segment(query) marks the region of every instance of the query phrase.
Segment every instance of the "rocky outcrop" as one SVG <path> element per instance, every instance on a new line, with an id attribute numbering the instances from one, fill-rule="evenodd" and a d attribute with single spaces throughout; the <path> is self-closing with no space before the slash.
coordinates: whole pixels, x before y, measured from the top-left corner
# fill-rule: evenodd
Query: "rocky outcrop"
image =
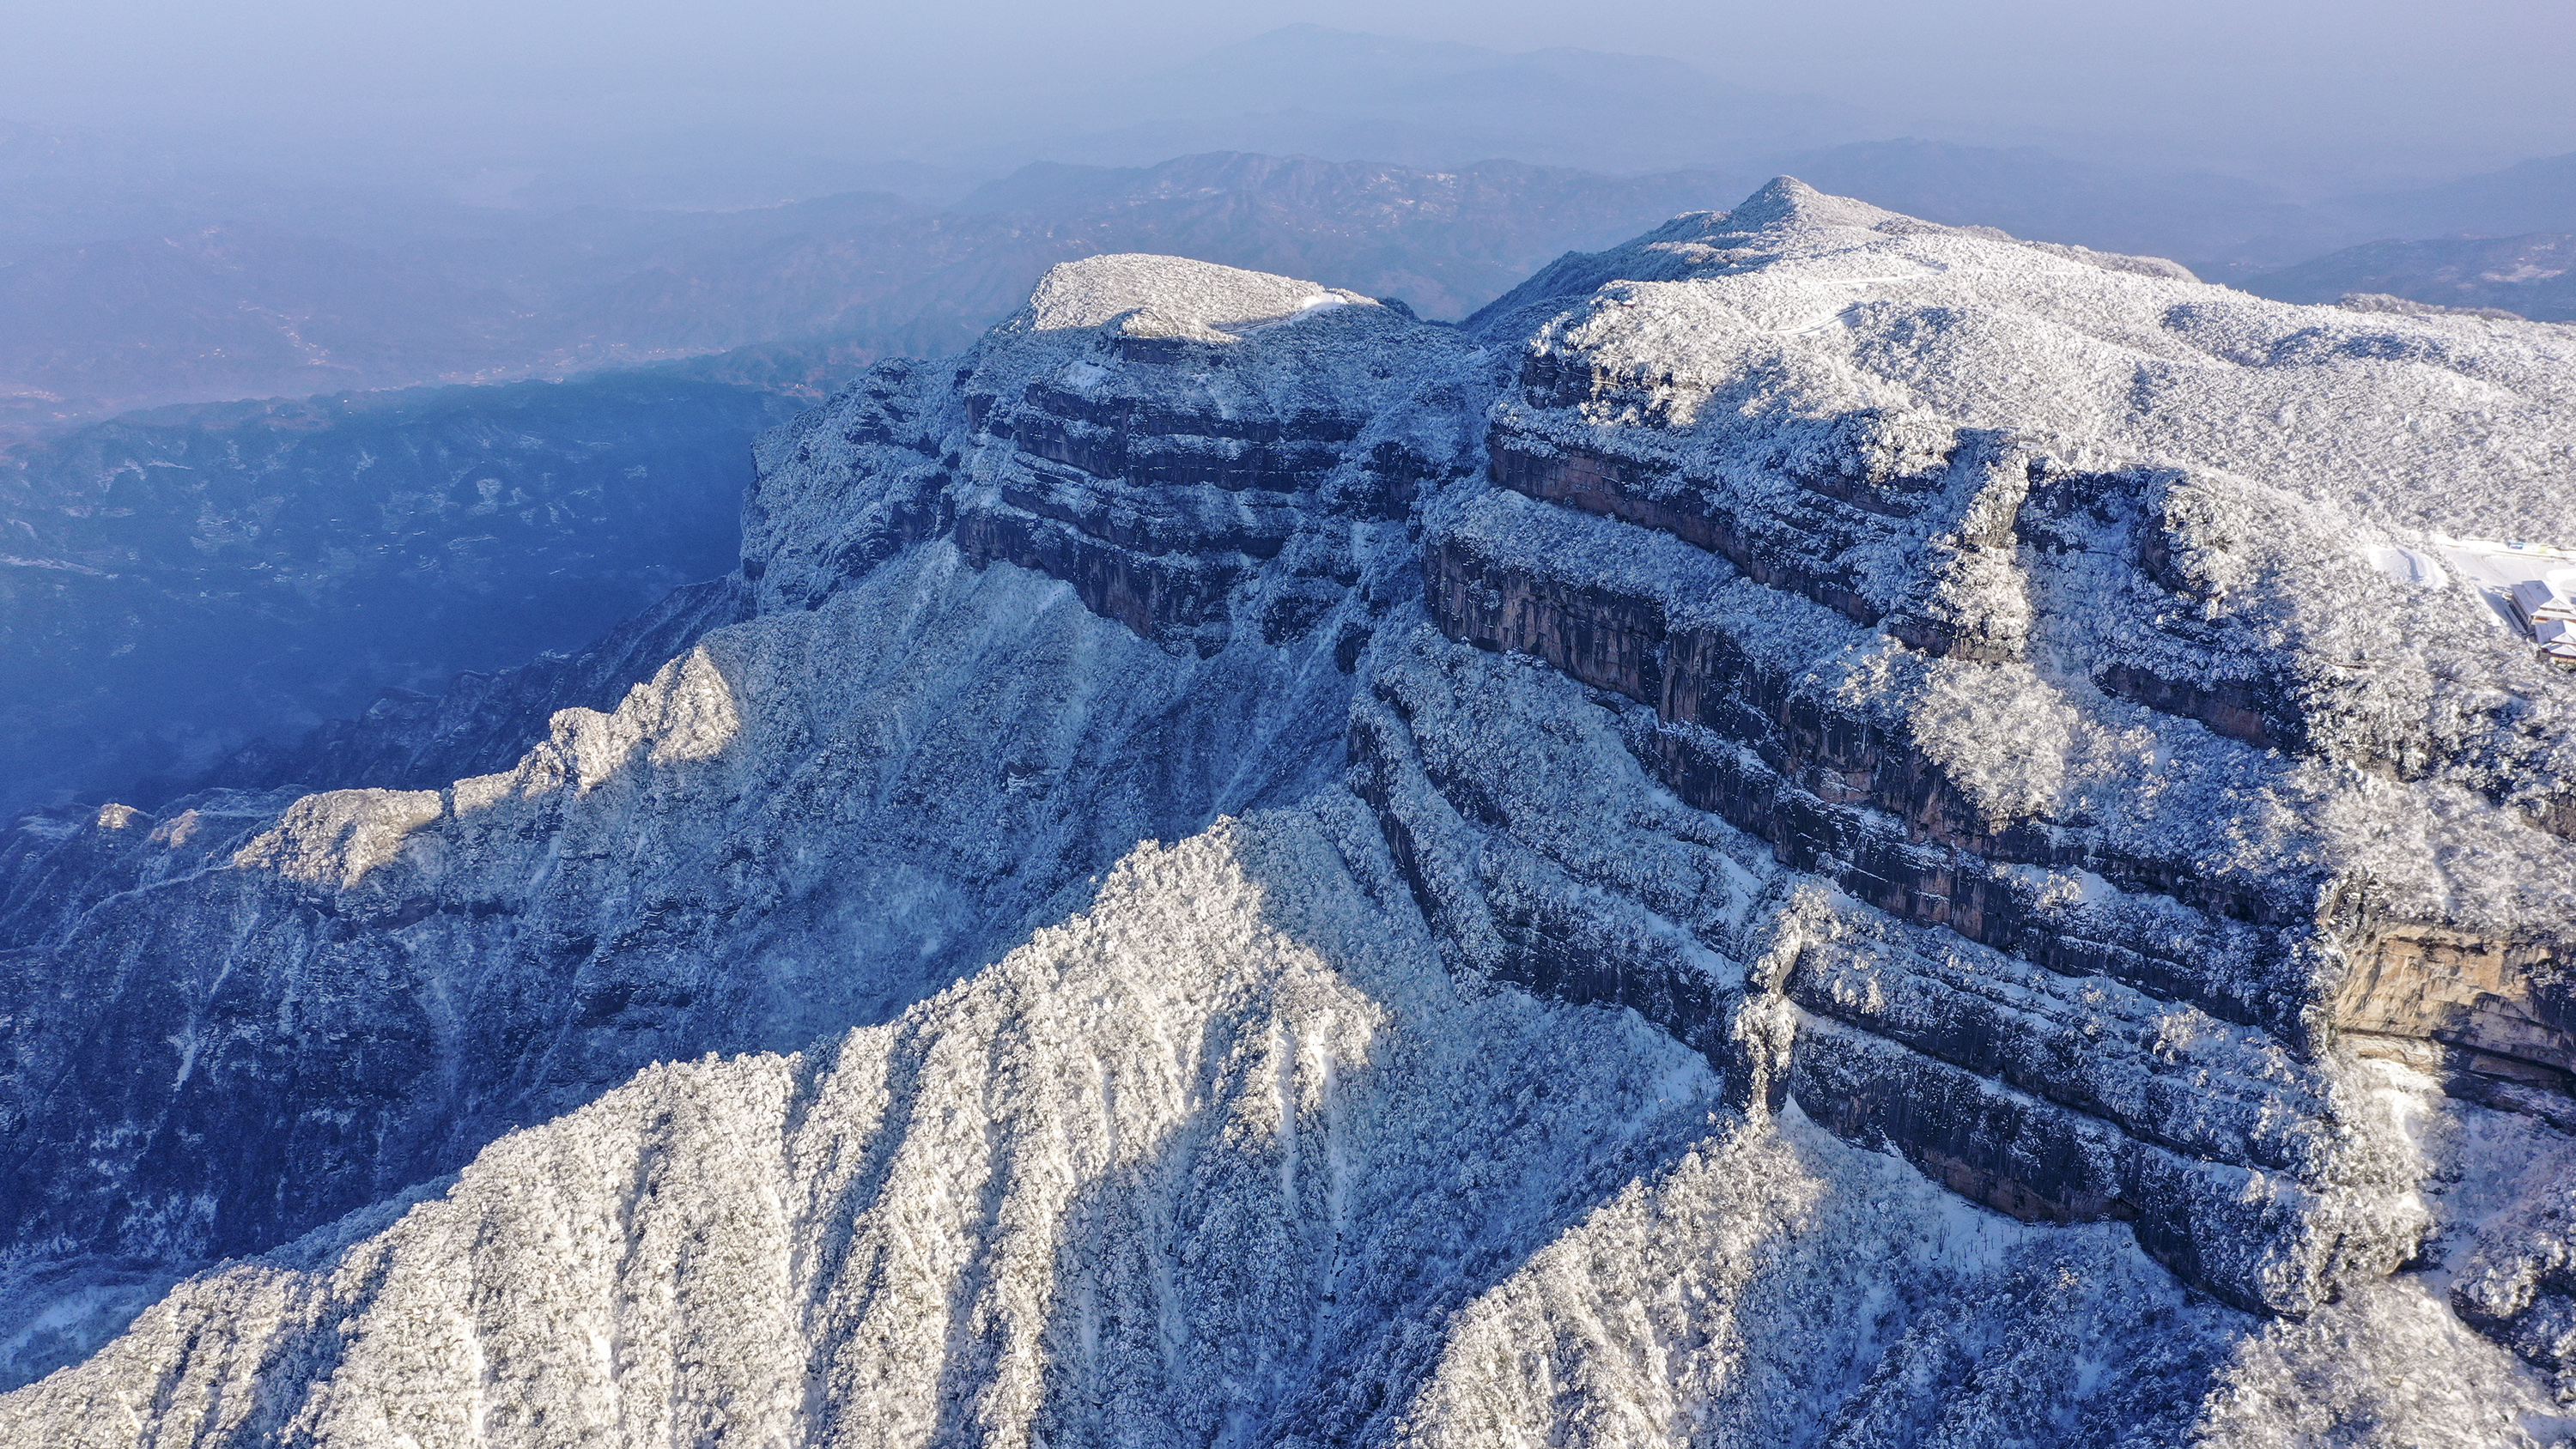
<path id="1" fill-rule="evenodd" d="M 1380 809 L 1392 852 L 1452 947 L 1482 971 L 1571 1000 L 1631 1006 L 1707 1053 L 1741 1103 L 1794 1098 L 1819 1123 L 1869 1145 L 1894 1149 L 1972 1199 L 2030 1221 L 2129 1220 L 2150 1253 L 2222 1298 L 2253 1309 L 2306 1311 L 2343 1283 L 2387 1272 L 2412 1253 L 2421 1224 L 2383 1196 L 2394 1186 L 2338 1151 L 2327 1081 L 2270 1032 L 2222 1021 L 2063 958 L 2038 961 L 1962 941 L 1955 930 L 1894 925 L 1851 895 L 1799 898 L 1796 885 L 1818 865 L 1700 822 L 1687 795 L 1656 806 L 1627 742 L 1639 732 L 1572 697 L 1543 707 L 1544 684 L 1501 666 L 1448 660 L 1418 637 L 1403 668 L 1381 651 L 1372 694 L 1354 724 L 1355 786 Z M 1497 781 L 1476 766 L 1510 750 L 1470 723 L 1483 713 L 1590 739 L 1581 773 L 1549 757 L 1546 782 Z M 2095 904 L 2101 920 L 2210 930 L 2176 903 Z M 1578 855 L 1553 819 L 1575 802 L 1606 818 Z"/>
<path id="2" fill-rule="evenodd" d="M 1401 439 L 1372 426 L 1414 378 L 1437 373 L 1466 346 L 1455 334 L 1349 293 L 1255 287 L 1220 279 L 1223 269 L 1203 268 L 1188 282 L 1211 288 L 1189 316 L 1168 312 L 1170 280 L 1102 268 L 1077 287 L 1056 277 L 1040 287 L 1029 312 L 959 372 L 970 436 L 995 443 L 980 497 L 961 511 L 956 538 L 969 559 L 1030 567 L 1071 583 L 1088 607 L 1170 647 L 1213 655 L 1247 622 L 1273 645 L 1306 632 L 1363 572 L 1353 531 L 1401 525 L 1412 503 L 1413 481 L 1431 466 Z"/>
<path id="3" fill-rule="evenodd" d="M 2350 965 L 2330 1012 L 2345 1034 L 2436 1047 L 2430 1058 L 2478 1075 L 2543 1086 L 2563 1095 L 2576 1088 L 2576 1021 L 2571 1021 L 2562 945 L 2484 936 L 2438 925 L 2372 920 L 2366 910 L 2355 910 L 2356 926 L 2343 940 Z"/>
<path id="4" fill-rule="evenodd" d="M 2071 976 L 2104 975 L 2181 996 L 2223 1017 L 2297 1035 L 2301 1015 L 2284 998 L 2282 927 L 2300 922 L 2298 898 L 2259 881 L 2202 880 L 2189 859 L 2141 859 L 2041 821 L 1995 822 L 1915 739 L 1898 695 L 1863 693 L 1837 664 L 1816 665 L 1836 648 L 1866 647 L 1866 637 L 1755 586 L 1723 565 L 1650 541 L 1573 528 L 1504 504 L 1473 507 L 1454 530 L 1432 539 L 1425 558 L 1430 615 L 1447 635 L 1473 645 L 1536 654 L 1583 682 L 1652 706 L 1655 717 L 1630 742 L 1650 771 L 1685 800 L 1768 842 L 1785 865 L 1822 873 L 1879 910 L 2027 954 Z M 2121 923 L 2108 910 L 2088 929 L 2052 898 L 2050 872 L 2072 870 L 2141 895 L 2169 897 L 2190 913 L 2148 911 Z M 1626 556 L 1575 584 L 1564 579 L 1568 558 Z"/>

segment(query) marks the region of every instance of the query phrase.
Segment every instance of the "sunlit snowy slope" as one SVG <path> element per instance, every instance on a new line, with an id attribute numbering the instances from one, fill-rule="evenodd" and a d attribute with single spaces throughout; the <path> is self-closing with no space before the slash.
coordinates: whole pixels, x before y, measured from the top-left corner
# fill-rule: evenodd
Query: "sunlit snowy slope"
<path id="1" fill-rule="evenodd" d="M 612 714 L 566 710 L 515 769 L 437 790 L 248 794 L 26 822 L 0 857 L 7 1349 L 39 1381 L 0 1399 L 0 1440 L 97 1444 L 2517 1444 L 2561 1441 L 2576 1342 L 2573 680 L 2465 580 L 2391 577 L 2376 561 L 2470 537 L 2576 541 L 2576 337 L 2542 324 L 2295 308 L 2201 285 L 2174 266 L 1919 224 L 1785 182 L 1607 253 L 1567 257 L 1460 329 L 1306 283 L 1165 258 L 1105 257 L 1056 269 L 1021 314 L 957 360 L 891 364 L 766 441 L 745 524 L 751 619 L 708 632 Z"/>

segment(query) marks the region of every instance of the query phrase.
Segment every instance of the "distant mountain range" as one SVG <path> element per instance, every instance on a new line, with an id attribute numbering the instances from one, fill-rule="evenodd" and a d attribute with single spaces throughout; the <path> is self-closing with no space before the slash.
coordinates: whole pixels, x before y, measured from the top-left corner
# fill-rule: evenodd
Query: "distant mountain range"
<path id="1" fill-rule="evenodd" d="M 941 208 L 886 193 L 855 193 L 734 212 L 452 209 L 408 232 L 389 220 L 371 230 L 311 211 L 318 235 L 257 219 L 172 234 L 24 248 L 0 266 L 0 425 L 32 426 L 173 402 L 553 375 L 763 345 L 866 357 L 952 351 L 1007 311 L 1048 264 L 1109 251 L 1151 251 L 1310 276 L 1372 295 L 1401 297 L 1429 317 L 1461 317 L 1552 256 L 1632 232 L 1681 211 L 1716 207 L 1768 174 L 1701 169 L 1622 177 L 1507 160 L 1444 168 L 1213 152 L 1136 168 L 1037 162 Z M 2558 174 L 2541 164 L 2422 193 L 2319 207 L 2237 179 L 2077 163 L 2036 150 L 2000 150 L 1909 139 L 1793 152 L 1778 167 L 1832 189 L 1942 222 L 1992 224 L 2024 237 L 2176 258 L 2218 281 L 2262 276 L 2369 237 L 2367 217 L 2559 218 L 2558 230 L 2576 230 L 2576 200 L 2559 210 L 2542 187 L 2508 208 L 2506 180 Z M 2402 291 L 2416 283 L 2394 274 L 2365 289 Z"/>
<path id="2" fill-rule="evenodd" d="M 1295 274 L 1409 302 L 1428 317 L 1461 317 L 1560 251 L 1599 246 L 1684 210 L 1715 208 L 1779 173 L 1925 218 L 2100 249 L 2172 257 L 2212 280 L 2242 282 L 2375 240 L 2576 232 L 2576 155 L 2413 190 L 2310 201 L 2237 177 L 1918 138 L 1876 139 L 1895 123 L 1836 103 L 1747 89 L 1667 58 L 1562 49 L 1522 53 L 1292 25 L 1129 84 L 1091 88 L 1078 108 L 1033 92 L 959 119 L 921 154 L 795 160 L 681 155 L 483 177 L 442 197 L 421 179 L 329 185 L 256 174 L 239 158 L 0 124 L 0 430 L 22 431 L 170 403 L 547 376 L 758 346 L 863 359 L 957 349 L 1011 308 L 1046 265 L 1104 251 L 1148 250 Z M 2372 264 L 2377 288 L 2410 293 L 2412 272 Z M 809 199 L 744 207 L 783 190 Z"/>
<path id="3" fill-rule="evenodd" d="M 1440 173 L 1376 164 L 1214 153 L 1136 169 L 1037 164 L 942 211 L 886 194 L 858 194 L 727 214 L 580 210 L 547 216 L 491 213 L 488 236 L 435 238 L 398 250 L 251 228 L 53 248 L 0 267 L 0 417 L 35 422 L 171 401 L 562 372 L 787 341 L 866 355 L 943 352 L 963 345 L 1011 308 L 1049 264 L 1104 252 L 1146 250 L 1313 275 L 1374 295 L 1399 295 L 1431 316 L 1463 316 L 1536 265 L 1569 248 L 1596 246 L 1680 211 L 1721 205 L 1732 183 L 1710 172 L 1622 178 L 1500 161 Z"/>
<path id="4" fill-rule="evenodd" d="M 994 138 L 971 154 L 988 166 L 1011 167 L 1027 157 L 1095 164 L 1146 164 L 1181 153 L 1221 148 L 1350 160 L 1371 159 L 1441 170 L 1499 157 L 1620 174 L 1713 167 L 1740 172 L 1755 158 L 1881 132 L 1891 120 L 1847 103 L 1740 86 L 1673 58 L 1565 48 L 1509 53 L 1455 43 L 1405 40 L 1308 24 L 1285 27 L 1214 51 L 1129 84 L 1084 91 L 1078 126 L 1065 126 L 1061 114 L 1001 120 Z"/>
<path id="5" fill-rule="evenodd" d="M 2576 153 L 2532 160 L 2492 172 L 2407 191 L 2345 198 L 2326 207 L 2358 231 L 2373 237 L 2426 238 L 2460 235 L 2507 236 L 2537 232 L 2576 232 Z"/>
<path id="6" fill-rule="evenodd" d="M 2381 241 L 2341 250 L 2305 263 L 2243 281 L 2244 289 L 2287 302 L 2328 302 L 2354 294 L 2383 294 L 2449 307 L 2498 309 L 2540 321 L 2576 322 L 2576 235 L 2558 231 L 2501 238 L 2461 238 L 2415 241 Z"/>
<path id="7" fill-rule="evenodd" d="M 259 230 L 211 229 L 189 234 L 92 243 L 29 255 L 0 269 L 0 405 L 21 416 L 75 415 L 175 400 L 315 393 L 475 375 L 509 357 L 521 321 L 507 294 L 450 273 L 406 266 L 397 255 L 329 239 Z"/>

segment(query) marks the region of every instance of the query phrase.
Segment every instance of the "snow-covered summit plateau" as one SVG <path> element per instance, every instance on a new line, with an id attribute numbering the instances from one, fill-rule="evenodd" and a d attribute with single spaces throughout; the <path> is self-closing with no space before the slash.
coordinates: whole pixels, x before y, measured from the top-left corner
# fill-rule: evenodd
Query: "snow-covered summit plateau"
<path id="1" fill-rule="evenodd" d="M 2538 323 L 2287 306 L 2200 284 L 2177 266 L 1919 223 L 1785 181 L 1607 252 L 1563 258 L 1459 328 L 1319 285 L 1161 257 L 1109 256 L 1056 268 L 1023 311 L 958 359 L 889 363 L 764 442 L 732 607 L 613 712 L 562 710 L 544 742 L 440 791 L 348 780 L 26 820 L 0 848 L 0 1349 L 32 1383 L 0 1398 L 0 1441 L 92 1445 L 2519 1445 L 2576 1433 L 2576 684 L 2456 557 L 2467 539 L 2576 545 L 2576 331 Z M 340 759 L 419 758 L 420 712 L 351 726 Z"/>

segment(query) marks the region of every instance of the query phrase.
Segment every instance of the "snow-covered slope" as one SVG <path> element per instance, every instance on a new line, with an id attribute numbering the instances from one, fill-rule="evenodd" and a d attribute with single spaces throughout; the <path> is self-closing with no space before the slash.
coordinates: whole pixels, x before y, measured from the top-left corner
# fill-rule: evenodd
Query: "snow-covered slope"
<path id="1" fill-rule="evenodd" d="M 2564 1438 L 2547 1373 L 2568 1368 L 2569 946 L 2568 678 L 2463 585 L 2399 584 L 2364 552 L 2457 534 L 2576 540 L 2576 376 L 2557 328 L 2287 307 L 2199 285 L 2177 268 L 1914 223 L 1785 182 L 1609 253 L 1563 260 L 1463 330 L 1304 283 L 1167 259 L 1108 257 L 1057 269 L 1021 315 L 953 362 L 890 364 L 768 441 L 745 523 L 753 618 L 707 634 L 611 715 L 571 710 L 514 770 L 431 791 L 204 797 L 183 811 L 30 822 L 5 857 L 7 1240 L 22 1364 L 70 1358 L 149 1285 L 221 1253 L 94 1356 L 0 1401 L 1 1422 L 99 1443 L 2531 1443 Z"/>
<path id="2" fill-rule="evenodd" d="M 1916 1442 L 2169 1442 L 2195 1430 L 2277 1432 L 2322 1392 L 2417 1443 L 2475 1443 L 2548 1409 L 2501 1351 L 2444 1326 L 2419 1289 L 2377 1289 L 2331 1314 L 2331 1335 L 2273 1329 L 2188 1294 L 2112 1230 L 2035 1228 L 1967 1208 L 1899 1164 L 1836 1142 L 1796 1113 L 1750 1123 L 1724 1110 L 1705 1062 L 1634 1015 L 1461 987 L 1440 971 L 1366 813 L 1347 805 L 1269 816 L 1131 855 L 1080 913 L 898 1020 L 793 1054 L 661 1065 L 567 1118 L 502 1139 L 453 1181 L 182 1286 L 96 1359 L 0 1403 L 12 1442 L 260 1444 L 982 1444 Z M 2431 1348 L 2398 1395 L 2372 1371 Z"/>

